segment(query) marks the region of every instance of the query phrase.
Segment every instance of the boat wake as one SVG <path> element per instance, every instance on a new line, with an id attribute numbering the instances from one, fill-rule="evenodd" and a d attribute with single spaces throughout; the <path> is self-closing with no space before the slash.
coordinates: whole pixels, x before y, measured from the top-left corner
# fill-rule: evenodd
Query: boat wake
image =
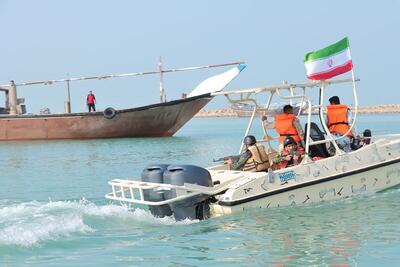
<path id="1" fill-rule="evenodd" d="M 113 205 L 97 205 L 89 201 L 84 199 L 72 201 L 58 201 L 40 202 L 36 201 L 20 203 L 10 203 L 6 201 L 0 201 L 0 246 L 15 246 L 28 247 L 37 246 L 49 241 L 53 241 L 81 235 L 86 235 L 107 228 L 114 228 L 117 224 L 119 229 L 137 227 L 143 224 L 150 225 L 163 225 L 189 224 L 197 222 L 188 220 L 176 222 L 173 217 L 159 218 L 153 217 L 149 211 L 141 209 L 137 209 L 130 211 L 127 206 Z"/>

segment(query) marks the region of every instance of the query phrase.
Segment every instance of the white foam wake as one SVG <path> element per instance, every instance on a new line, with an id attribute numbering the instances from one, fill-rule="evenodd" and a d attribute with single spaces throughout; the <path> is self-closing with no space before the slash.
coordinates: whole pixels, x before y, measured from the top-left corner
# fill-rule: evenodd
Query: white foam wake
<path id="1" fill-rule="evenodd" d="M 55 240 L 61 237 L 66 237 L 73 233 L 84 233 L 94 231 L 89 226 L 85 225 L 81 217 L 74 215 L 67 215 L 63 216 L 44 216 L 41 218 L 31 221 L 21 221 L 9 226 L 4 229 L 0 230 L 0 244 L 26 246 L 32 246 L 37 244 L 42 241 L 51 240 Z"/>
<path id="2" fill-rule="evenodd" d="M 138 222 L 146 224 L 171 225 L 176 224 L 190 224 L 198 221 L 187 220 L 176 222 L 173 217 L 157 218 L 153 217 L 149 211 L 141 209 L 136 209 L 131 213 L 127 206 L 112 205 L 97 205 L 84 199 L 83 200 L 67 201 L 60 201 L 40 202 L 36 201 L 14 204 L 4 203 L 0 203 L 0 245 L 12 245 L 28 247 L 39 245 L 44 242 L 61 239 L 73 235 L 87 234 L 97 230 L 95 224 L 100 225 L 104 222 L 108 223 L 106 227 L 112 227 L 112 223 L 122 222 L 124 227 L 128 228 Z"/>
<path id="3" fill-rule="evenodd" d="M 107 216 L 125 216 L 126 214 L 127 208 L 122 206 L 112 205 L 98 206 L 84 199 L 77 201 L 52 201 L 45 203 L 35 201 L 24 203 L 17 204 L 0 208 L 0 224 L 4 221 L 8 221 L 13 218 L 18 219 L 22 217 L 30 216 L 33 214 L 37 215 L 60 211 L 73 211 L 88 215 Z"/>
<path id="4" fill-rule="evenodd" d="M 46 203 L 34 201 L 30 202 L 14 204 L 0 207 L 0 245 L 33 246 L 49 240 L 55 240 L 75 234 L 83 234 L 95 231 L 95 229 L 85 223 L 84 216 L 107 217 L 107 216 L 116 217 L 127 217 L 129 214 L 126 207 L 111 205 L 98 206 L 86 200 L 80 200 L 78 201 L 51 201 Z"/>

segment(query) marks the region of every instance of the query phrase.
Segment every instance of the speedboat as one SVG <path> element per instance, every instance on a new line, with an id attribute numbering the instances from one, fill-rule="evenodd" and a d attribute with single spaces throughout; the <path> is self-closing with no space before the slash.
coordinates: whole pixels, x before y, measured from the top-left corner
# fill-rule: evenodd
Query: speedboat
<path id="1" fill-rule="evenodd" d="M 244 137 L 253 132 L 255 121 L 259 120 L 264 136 L 256 142 L 267 146 L 268 156 L 272 159 L 277 153 L 277 143 L 272 133 L 274 126 L 268 119 L 277 111 L 271 104 L 275 98 L 291 103 L 299 107 L 296 115 L 306 119 L 304 141 L 305 156 L 300 164 L 282 169 L 270 168 L 266 171 L 256 172 L 230 170 L 228 165 L 223 163 L 206 168 L 190 165 L 168 165 L 158 164 L 150 165 L 143 171 L 141 179 L 134 180 L 116 179 L 109 181 L 112 191 L 104 197 L 130 205 L 143 205 L 148 206 L 152 214 L 157 217 L 174 216 L 176 220 L 191 219 L 203 219 L 240 212 L 246 209 L 261 208 L 269 208 L 314 203 L 345 198 L 356 195 L 377 192 L 396 186 L 400 183 L 400 135 L 390 135 L 378 137 L 356 136 L 361 143 L 350 152 L 343 151 L 336 142 L 340 138 L 331 134 L 325 122 L 323 105 L 326 87 L 352 85 L 354 100 L 354 113 L 350 128 L 354 133 L 357 114 L 357 101 L 356 84 L 357 80 L 353 74 L 351 78 L 314 81 L 299 83 L 286 83 L 263 87 L 215 92 L 214 96 L 221 95 L 226 97 L 231 104 L 251 104 L 253 108 L 248 126 L 245 131 Z M 313 104 L 307 93 L 313 90 L 319 90 L 319 101 Z M 239 155 L 244 149 L 243 142 L 239 150 Z M 264 114 L 262 122 L 258 114 Z M 260 99 L 267 100 L 263 104 Z M 319 117 L 318 122 L 312 120 Z M 319 116 L 313 116 L 317 112 Z"/>

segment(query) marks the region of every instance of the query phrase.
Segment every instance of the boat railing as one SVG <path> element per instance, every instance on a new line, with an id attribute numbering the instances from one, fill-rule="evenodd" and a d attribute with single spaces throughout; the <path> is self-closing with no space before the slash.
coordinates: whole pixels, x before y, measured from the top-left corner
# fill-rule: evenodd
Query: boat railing
<path id="1" fill-rule="evenodd" d="M 133 180 L 113 179 L 107 183 L 112 187 L 112 192 L 105 195 L 107 199 L 130 203 L 146 205 L 163 205 L 179 201 L 198 195 L 215 195 L 224 191 L 232 184 L 238 180 L 236 179 L 232 179 L 221 183 L 212 187 L 209 187 L 193 184 L 184 183 L 184 185 L 177 185 L 157 183 L 138 181 Z M 176 195 L 176 197 L 170 199 L 157 201 L 145 199 L 145 193 L 147 189 L 147 192 L 152 191 L 162 193 L 162 192 L 174 190 Z"/>

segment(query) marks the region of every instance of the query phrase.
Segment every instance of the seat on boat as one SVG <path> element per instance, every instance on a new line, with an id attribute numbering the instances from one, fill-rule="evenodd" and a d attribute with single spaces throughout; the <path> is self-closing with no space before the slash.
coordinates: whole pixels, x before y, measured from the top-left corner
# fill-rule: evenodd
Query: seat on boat
<path id="1" fill-rule="evenodd" d="M 322 158 L 330 157 L 331 155 L 328 151 L 326 144 L 317 144 L 309 147 L 311 157 L 324 157 Z M 310 127 L 310 138 L 314 141 L 320 141 L 325 140 L 325 138 L 324 134 L 319 128 L 317 124 L 313 122 L 311 122 Z M 307 124 L 306 122 L 305 127 L 304 140 L 306 140 L 307 132 Z"/>

